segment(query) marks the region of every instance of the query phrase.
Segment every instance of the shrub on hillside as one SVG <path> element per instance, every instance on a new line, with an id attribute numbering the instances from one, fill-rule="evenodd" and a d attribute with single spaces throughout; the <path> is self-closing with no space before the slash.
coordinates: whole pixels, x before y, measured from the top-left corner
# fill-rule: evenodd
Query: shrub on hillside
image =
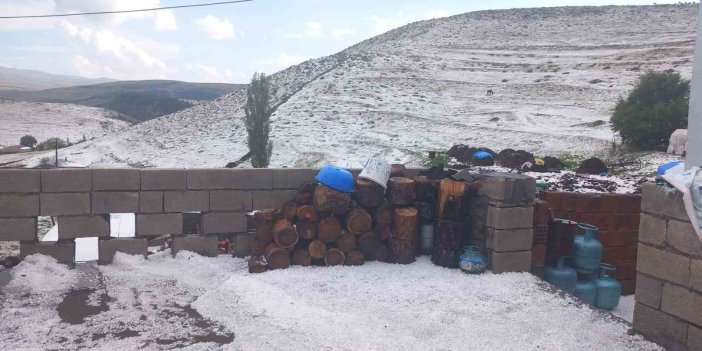
<path id="1" fill-rule="evenodd" d="M 22 146 L 34 148 L 37 143 L 38 142 L 36 138 L 31 135 L 25 135 L 20 138 L 20 145 Z"/>
<path id="2" fill-rule="evenodd" d="M 611 118 L 612 129 L 620 134 L 622 141 L 638 148 L 652 150 L 666 145 L 671 134 L 674 130 L 687 127 L 687 120 L 690 85 L 689 80 L 682 79 L 678 73 L 670 71 L 662 72 L 648 71 L 640 77 L 635 87 L 626 99 L 620 99 Z"/>
<path id="3" fill-rule="evenodd" d="M 36 148 L 38 150 L 51 150 L 56 148 L 61 149 L 59 148 L 64 148 L 71 145 L 64 140 L 59 138 L 50 138 L 38 144 Z"/>

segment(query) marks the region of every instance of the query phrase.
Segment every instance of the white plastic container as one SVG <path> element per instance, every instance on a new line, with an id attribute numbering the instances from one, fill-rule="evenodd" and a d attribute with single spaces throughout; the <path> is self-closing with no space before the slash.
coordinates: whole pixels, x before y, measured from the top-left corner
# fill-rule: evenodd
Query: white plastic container
<path id="1" fill-rule="evenodd" d="M 698 170 L 694 178 L 690 187 L 691 199 L 698 218 L 698 223 L 702 223 L 702 170 Z"/>
<path id="2" fill-rule="evenodd" d="M 385 189 L 390 176 L 391 170 L 391 165 L 388 163 L 380 159 L 370 158 L 372 159 L 367 160 L 361 172 L 358 177 L 372 181 L 380 185 Z"/>

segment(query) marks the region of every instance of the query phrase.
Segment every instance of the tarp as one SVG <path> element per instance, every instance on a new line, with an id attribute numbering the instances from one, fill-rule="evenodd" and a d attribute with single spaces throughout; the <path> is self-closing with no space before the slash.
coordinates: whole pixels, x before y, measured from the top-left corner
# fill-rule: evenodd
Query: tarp
<path id="1" fill-rule="evenodd" d="M 702 171 L 699 167 L 693 167 L 687 171 L 675 172 L 667 172 L 661 177 L 667 182 L 683 194 L 683 199 L 686 211 L 691 222 L 701 241 L 702 239 L 702 228 L 700 228 L 700 223 L 699 219 L 702 215 L 694 207 L 691 196 L 692 181 L 697 173 Z"/>

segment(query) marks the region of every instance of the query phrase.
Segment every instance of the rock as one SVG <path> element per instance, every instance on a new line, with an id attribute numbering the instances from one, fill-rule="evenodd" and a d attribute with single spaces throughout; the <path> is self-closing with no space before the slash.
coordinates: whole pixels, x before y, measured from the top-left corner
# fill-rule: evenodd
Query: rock
<path id="1" fill-rule="evenodd" d="M 594 158 L 587 159 L 582 162 L 576 171 L 577 174 L 596 174 L 607 173 L 608 169 L 605 163 L 601 160 L 593 157 Z"/>
<path id="2" fill-rule="evenodd" d="M 550 156 L 547 156 L 543 158 L 545 167 L 549 171 L 560 171 L 564 169 L 565 168 L 563 164 L 558 158 Z"/>
<path id="3" fill-rule="evenodd" d="M 522 169 L 522 165 L 528 162 L 528 163 L 535 164 L 534 155 L 526 151 L 522 150 L 516 151 L 512 149 L 503 149 L 497 156 L 497 162 L 504 167 L 515 169 Z"/>

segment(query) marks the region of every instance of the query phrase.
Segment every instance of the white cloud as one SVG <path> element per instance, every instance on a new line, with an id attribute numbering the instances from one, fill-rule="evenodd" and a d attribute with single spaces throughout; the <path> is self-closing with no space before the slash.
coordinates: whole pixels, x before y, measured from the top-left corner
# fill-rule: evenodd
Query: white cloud
<path id="1" fill-rule="evenodd" d="M 334 39 L 339 39 L 345 36 L 354 34 L 356 32 L 355 31 L 349 28 L 340 28 L 332 30 L 331 35 Z"/>
<path id="2" fill-rule="evenodd" d="M 282 52 L 273 57 L 262 61 L 262 64 L 277 71 L 303 62 L 309 59 L 303 56 L 297 55 L 292 55 Z"/>
<path id="3" fill-rule="evenodd" d="M 212 15 L 207 16 L 202 18 L 199 18 L 196 22 L 200 29 L 200 31 L 210 38 L 217 40 L 229 38 L 235 38 L 235 30 L 234 26 L 228 19 L 224 18 L 220 19 Z"/>
<path id="4" fill-rule="evenodd" d="M 312 38 L 319 38 L 325 36 L 322 32 L 322 27 L 321 23 L 313 21 L 310 21 L 305 23 L 305 30 L 304 32 L 305 36 Z"/>
<path id="5" fill-rule="evenodd" d="M 161 7 L 160 0 L 92 0 L 88 1 L 84 0 L 54 0 L 55 4 L 55 13 L 89 12 L 104 11 L 118 11 L 149 8 Z M 154 18 L 157 11 L 148 11 L 142 12 L 125 13 L 95 16 L 86 16 L 84 20 L 104 24 L 106 21 L 113 25 L 121 24 L 130 20 L 142 20 Z"/>
<path id="6" fill-rule="evenodd" d="M 53 0 L 40 0 L 29 2 L 18 0 L 4 0 L 0 2 L 0 13 L 7 16 L 11 15 L 15 15 L 19 16 L 24 15 L 50 14 L 55 12 L 55 6 Z M 0 20 L 0 31 L 5 30 L 10 31 L 21 30 L 44 29 L 49 29 L 54 27 L 57 20 L 54 18 L 38 18 L 33 20 L 21 19 L 12 19 Z"/>
<path id="7" fill-rule="evenodd" d="M 386 17 L 376 16 L 376 15 L 369 17 L 370 20 L 373 24 L 372 34 L 376 35 L 384 33 L 388 31 L 416 21 L 425 20 L 449 16 L 451 14 L 445 10 L 433 9 L 421 14 L 411 14 L 399 12 L 393 16 Z"/>
<path id="8" fill-rule="evenodd" d="M 201 64 L 186 64 L 185 66 L 186 70 L 192 73 L 195 81 L 202 82 L 220 82 L 224 83 L 243 82 L 247 81 L 246 75 L 241 71 L 233 71 L 229 69 L 220 70 L 212 66 Z"/>
<path id="9" fill-rule="evenodd" d="M 304 30 L 300 32 L 292 32 L 284 33 L 282 37 L 289 38 L 320 38 L 331 37 L 335 39 L 339 39 L 345 36 L 355 33 L 355 31 L 349 28 L 337 28 L 330 31 L 329 32 L 325 31 L 323 26 L 320 22 L 314 21 L 305 22 Z"/>
<path id="10" fill-rule="evenodd" d="M 177 29 L 177 25 L 175 16 L 171 10 L 162 10 L 156 12 L 154 23 L 155 29 L 158 31 L 172 31 Z"/>

